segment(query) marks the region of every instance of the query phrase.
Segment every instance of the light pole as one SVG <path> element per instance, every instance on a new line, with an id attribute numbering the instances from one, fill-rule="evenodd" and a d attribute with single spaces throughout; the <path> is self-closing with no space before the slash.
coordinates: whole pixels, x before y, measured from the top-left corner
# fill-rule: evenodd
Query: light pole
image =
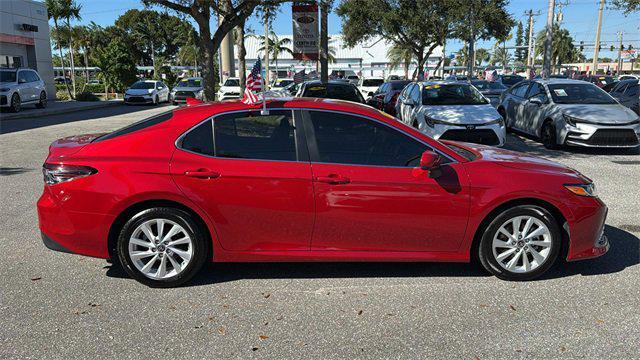
<path id="1" fill-rule="evenodd" d="M 544 72 L 543 74 L 544 78 L 548 78 L 551 73 L 552 42 L 553 38 L 552 29 L 553 31 L 553 24 L 555 5 L 555 0 L 548 0 L 548 12 L 546 28 L 546 34 L 544 46 L 544 57 L 543 66 Z"/>

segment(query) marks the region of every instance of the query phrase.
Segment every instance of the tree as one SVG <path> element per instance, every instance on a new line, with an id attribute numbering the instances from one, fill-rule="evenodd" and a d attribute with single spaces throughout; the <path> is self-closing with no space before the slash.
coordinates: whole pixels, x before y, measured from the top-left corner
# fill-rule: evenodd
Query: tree
<path id="1" fill-rule="evenodd" d="M 410 48 L 394 44 L 387 51 L 387 57 L 389 61 L 389 65 L 391 69 L 395 69 L 403 64 L 405 80 L 409 78 L 409 67 L 412 62 L 414 54 Z"/>
<path id="2" fill-rule="evenodd" d="M 74 0 L 59 0 L 63 6 L 66 23 L 69 30 L 69 45 L 70 55 L 71 77 L 72 84 L 73 90 L 73 97 L 75 100 L 76 90 L 75 72 L 74 55 L 73 32 L 72 30 L 71 19 L 77 20 L 81 19 L 80 13 L 82 6 L 77 4 Z"/>
<path id="3" fill-rule="evenodd" d="M 491 58 L 490 63 L 493 65 L 500 64 L 504 68 L 507 66 L 511 59 L 511 55 L 507 49 L 499 43 L 496 43 L 493 49 L 493 53 L 491 54 Z"/>
<path id="4" fill-rule="evenodd" d="M 460 66 L 468 63 L 468 48 L 464 46 L 458 50 L 455 54 L 455 59 L 456 65 Z"/>
<path id="5" fill-rule="evenodd" d="M 551 64 L 552 68 L 563 63 L 572 62 L 578 58 L 578 49 L 573 44 L 573 39 L 567 29 L 561 29 L 557 24 L 553 24 L 552 31 L 551 58 Z M 543 30 L 536 35 L 536 41 L 535 54 L 540 55 L 544 53 L 544 41 L 546 37 L 546 32 Z"/>
<path id="6" fill-rule="evenodd" d="M 271 31 L 269 37 L 268 44 L 269 54 L 269 58 L 272 58 L 274 60 L 277 70 L 278 66 L 278 58 L 280 54 L 284 53 L 293 54 L 292 50 L 287 46 L 291 44 L 291 39 L 287 38 L 279 38 L 275 32 Z M 264 37 L 260 37 L 260 46 L 257 51 L 264 53 L 265 51 L 265 41 Z"/>
<path id="7" fill-rule="evenodd" d="M 613 0 L 612 5 L 617 9 L 624 11 L 625 15 L 630 13 L 633 12 L 640 11 L 640 0 Z"/>
<path id="8" fill-rule="evenodd" d="M 93 39 L 90 29 L 86 26 L 76 26 L 72 28 L 73 38 L 74 36 L 75 40 L 74 44 L 82 51 L 83 57 L 83 62 L 85 69 L 85 86 L 89 79 L 89 73 L 88 69 L 89 63 L 88 49 L 91 47 Z"/>
<path id="9" fill-rule="evenodd" d="M 442 45 L 458 15 L 453 9 L 452 4 L 463 0 L 405 0 L 401 1 L 391 0 L 342 0 L 336 11 L 343 21 L 343 38 L 347 46 L 351 47 L 363 41 L 381 37 L 392 44 L 406 49 L 410 49 L 417 63 L 417 67 L 413 77 L 421 77 L 426 62 L 430 55 L 437 46 Z"/>
<path id="10" fill-rule="evenodd" d="M 484 62 L 489 62 L 491 56 L 490 52 L 486 49 L 482 48 L 478 48 L 475 52 L 475 66 L 482 66 Z"/>
<path id="11" fill-rule="evenodd" d="M 63 46 L 62 44 L 64 40 L 61 36 L 59 21 L 66 17 L 66 10 L 61 0 L 45 0 L 45 4 L 47 8 L 48 18 L 49 20 L 53 20 L 54 24 L 53 32 L 54 36 L 55 42 L 59 51 L 59 58 L 60 58 L 63 75 L 66 76 L 65 64 L 64 63 L 64 58 L 62 50 Z M 68 83 L 65 80 L 67 91 L 70 97 L 73 98 L 73 95 L 70 88 Z"/>
<path id="12" fill-rule="evenodd" d="M 194 0 L 142 0 L 145 5 L 159 5 L 190 17 L 198 25 L 199 33 L 198 43 L 203 54 L 203 75 L 205 95 L 209 99 L 214 99 L 216 86 L 215 79 L 216 75 L 214 71 L 216 54 L 225 36 L 249 17 L 257 6 L 267 2 L 277 4 L 287 2 L 291 0 L 222 0 L 216 1 Z M 222 17 L 217 28 L 213 32 L 210 25 L 212 14 Z"/>
<path id="13" fill-rule="evenodd" d="M 104 81 L 106 86 L 117 91 L 123 91 L 135 81 L 137 72 L 135 59 L 132 54 L 128 51 L 128 46 L 124 37 L 115 37 L 106 47 L 95 49 L 96 56 L 95 63 L 101 70 L 98 77 Z"/>
<path id="14" fill-rule="evenodd" d="M 246 57 L 245 36 L 246 32 L 245 28 L 246 24 L 244 20 L 235 28 L 235 37 L 236 45 L 238 48 L 238 65 L 240 89 L 240 93 L 243 94 L 245 90 L 246 84 Z"/>
<path id="15" fill-rule="evenodd" d="M 151 65 L 155 67 L 155 62 L 156 56 L 162 57 L 170 61 L 174 60 L 181 45 L 189 42 L 194 30 L 193 26 L 187 21 L 171 15 L 165 12 L 160 12 L 152 10 L 141 10 L 133 9 L 127 11 L 115 21 L 115 26 L 119 27 L 133 39 L 132 48 L 136 57 L 140 59 L 140 65 Z"/>
<path id="16" fill-rule="evenodd" d="M 524 31 L 523 26 L 521 21 L 519 21 L 517 26 L 516 35 L 516 39 L 515 43 L 516 47 L 521 46 L 525 46 L 524 43 Z M 519 48 L 515 50 L 515 61 L 519 63 L 524 63 L 526 58 L 525 55 L 525 49 L 519 49 Z"/>

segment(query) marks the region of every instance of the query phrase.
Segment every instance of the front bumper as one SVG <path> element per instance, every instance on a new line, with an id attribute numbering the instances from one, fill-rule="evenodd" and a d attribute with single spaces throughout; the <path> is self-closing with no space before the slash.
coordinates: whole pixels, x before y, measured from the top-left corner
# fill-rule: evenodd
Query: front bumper
<path id="1" fill-rule="evenodd" d="M 569 251 L 567 255 L 567 261 L 573 261 L 590 259 L 604 255 L 610 249 L 610 244 L 607 237 L 604 232 L 608 208 L 597 198 L 590 198 L 584 197 L 578 206 L 573 209 L 575 219 L 571 225 L 569 230 Z"/>
<path id="2" fill-rule="evenodd" d="M 137 103 L 141 104 L 148 103 L 152 103 L 154 98 L 150 95 L 125 95 L 124 100 L 127 103 Z"/>
<path id="3" fill-rule="evenodd" d="M 435 139 L 458 141 L 468 142 L 501 147 L 506 143 L 506 131 L 505 127 L 498 124 L 478 126 L 476 125 L 452 125 L 434 124 L 434 128 L 424 125 L 425 129 L 423 132 Z"/>
<path id="4" fill-rule="evenodd" d="M 582 123 L 577 123 L 575 127 L 567 124 L 560 132 L 559 137 L 564 144 L 572 146 L 606 148 L 634 148 L 640 145 L 640 125 L 614 126 L 597 125 Z"/>
<path id="5" fill-rule="evenodd" d="M 0 97 L 0 107 L 7 107 L 9 106 L 8 101 L 9 97 L 8 94 L 1 94 Z"/>
<path id="6" fill-rule="evenodd" d="M 219 93 L 217 94 L 219 102 L 220 101 L 224 100 L 239 99 L 240 97 L 240 93 L 233 92 L 231 93 Z"/>

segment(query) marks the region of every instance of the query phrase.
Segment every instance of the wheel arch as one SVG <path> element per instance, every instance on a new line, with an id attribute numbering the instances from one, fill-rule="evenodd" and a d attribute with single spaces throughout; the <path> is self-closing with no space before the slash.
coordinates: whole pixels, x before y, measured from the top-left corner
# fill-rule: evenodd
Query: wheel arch
<path id="1" fill-rule="evenodd" d="M 562 246 L 560 252 L 560 258 L 566 258 L 569 247 L 570 233 L 568 222 L 566 218 L 558 207 L 545 200 L 537 198 L 517 198 L 499 204 L 486 214 L 475 230 L 471 247 L 470 248 L 470 257 L 472 261 L 477 261 L 479 247 L 483 232 L 494 218 L 499 214 L 509 208 L 522 205 L 534 205 L 539 206 L 550 212 L 551 214 L 558 223 L 558 225 L 562 234 Z"/>
<path id="2" fill-rule="evenodd" d="M 112 223 L 109 229 L 108 236 L 108 251 L 110 259 L 115 260 L 117 257 L 117 244 L 118 236 L 122 228 L 129 218 L 138 213 L 144 210 L 156 207 L 168 207 L 178 209 L 187 212 L 200 227 L 207 239 L 209 260 L 213 257 L 213 237 L 210 230 L 205 221 L 198 213 L 189 207 L 179 202 L 165 199 L 148 199 L 130 205 L 119 214 Z"/>

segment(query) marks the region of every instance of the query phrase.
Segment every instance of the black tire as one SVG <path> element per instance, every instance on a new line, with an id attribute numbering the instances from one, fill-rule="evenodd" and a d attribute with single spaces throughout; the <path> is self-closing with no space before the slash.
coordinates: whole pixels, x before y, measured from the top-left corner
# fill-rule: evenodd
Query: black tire
<path id="1" fill-rule="evenodd" d="M 46 108 L 47 104 L 47 97 L 45 92 L 43 90 L 40 94 L 39 102 L 36 105 L 36 107 L 41 109 Z"/>
<path id="2" fill-rule="evenodd" d="M 21 109 L 21 100 L 19 94 L 15 93 L 14 93 L 11 98 L 11 102 L 10 104 L 9 111 L 15 113 L 19 112 Z"/>
<path id="3" fill-rule="evenodd" d="M 545 209 L 541 207 L 533 205 L 520 205 L 508 209 L 499 214 L 485 229 L 482 235 L 481 241 L 478 247 L 478 257 L 481 264 L 486 270 L 500 279 L 512 281 L 524 281 L 533 279 L 540 276 L 548 270 L 555 262 L 560 252 L 562 245 L 562 235 L 559 225 L 553 216 Z M 534 217 L 546 225 L 549 230 L 551 241 L 551 247 L 545 261 L 534 269 L 527 272 L 521 273 L 513 272 L 506 269 L 500 265 L 494 255 L 492 246 L 494 237 L 502 225 L 510 219 L 519 216 L 529 216 Z"/>
<path id="4" fill-rule="evenodd" d="M 551 121 L 548 121 L 543 124 L 541 131 L 541 141 L 545 148 L 552 150 L 555 150 L 561 148 L 557 142 L 557 138 L 556 131 L 555 127 Z"/>
<path id="5" fill-rule="evenodd" d="M 154 98 L 153 105 L 159 105 L 160 103 L 158 95 L 157 94 Z"/>
<path id="6" fill-rule="evenodd" d="M 505 126 L 505 128 L 507 133 L 511 133 L 512 131 L 511 127 L 509 125 L 506 112 L 504 109 L 505 108 L 500 107 L 497 111 L 503 119 Z"/>
<path id="7" fill-rule="evenodd" d="M 166 207 L 156 207 L 139 212 L 126 222 L 119 235 L 117 245 L 117 250 L 119 261 L 130 276 L 136 280 L 150 287 L 166 288 L 179 286 L 190 280 L 200 271 L 208 257 L 210 252 L 207 237 L 204 230 L 197 224 L 189 213 L 178 209 Z M 181 272 L 171 277 L 163 279 L 153 279 L 146 276 L 136 268 L 128 253 L 130 239 L 135 229 L 143 223 L 153 219 L 164 219 L 172 221 L 180 225 L 186 232 L 192 240 L 193 252 L 191 260 Z"/>

